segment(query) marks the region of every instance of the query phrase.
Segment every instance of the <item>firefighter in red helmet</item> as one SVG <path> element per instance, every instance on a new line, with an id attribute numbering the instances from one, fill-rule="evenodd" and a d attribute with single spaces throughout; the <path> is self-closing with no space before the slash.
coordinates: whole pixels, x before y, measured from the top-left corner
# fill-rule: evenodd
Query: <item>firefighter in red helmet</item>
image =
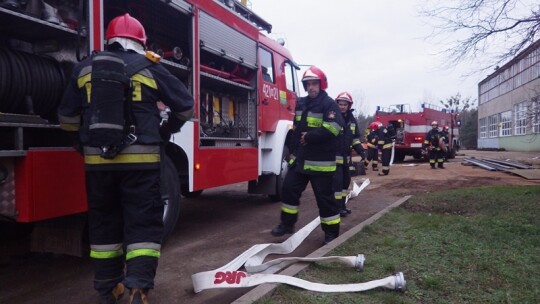
<path id="1" fill-rule="evenodd" d="M 125 50 L 131 50 L 144 55 L 147 37 L 146 36 L 145 29 L 139 21 L 127 14 L 111 19 L 105 34 L 105 38 L 108 46 L 117 43 Z"/>
<path id="2" fill-rule="evenodd" d="M 136 19 L 127 14 L 111 19 L 106 32 L 107 50 L 90 56 L 75 66 L 58 110 L 59 121 L 62 129 L 73 132 L 83 146 L 88 207 L 88 217 L 90 256 L 94 263 L 94 288 L 99 292 L 101 303 L 117 303 L 127 287 L 130 291 L 130 303 L 148 303 L 147 292 L 154 287 L 154 278 L 156 273 L 163 235 L 163 218 L 164 206 L 161 193 L 161 160 L 164 156 L 164 141 L 160 135 L 160 125 L 161 119 L 157 105 L 158 100 L 169 107 L 172 113 L 168 120 L 169 131 L 175 133 L 193 116 L 194 99 L 183 83 L 160 64 L 141 54 L 145 53 L 146 34 L 143 25 Z M 99 116 L 93 109 L 99 104 L 95 96 L 102 96 L 111 103 L 120 103 L 120 111 L 131 118 L 130 128 L 116 128 L 129 131 L 133 137 L 124 136 L 122 140 L 111 146 L 100 146 L 94 143 L 101 138 L 88 126 Z M 115 77 L 123 81 L 103 81 L 110 73 L 111 65 L 125 67 L 126 74 L 132 79 Z M 133 93 L 121 87 L 117 85 L 133 87 Z M 111 101 L 110 95 L 118 97 L 117 90 L 122 97 Z M 117 114 L 108 108 L 108 115 Z M 97 84 L 109 82 L 107 86 Z"/>
<path id="3" fill-rule="evenodd" d="M 370 131 L 366 139 L 368 150 L 367 156 L 364 162 L 366 169 L 370 161 L 371 163 L 373 171 L 378 171 L 378 153 L 379 131 L 378 133 L 379 127 L 383 125 L 380 121 L 375 121 L 369 124 L 369 129 Z"/>
<path id="4" fill-rule="evenodd" d="M 342 217 L 346 217 L 352 211 L 345 204 L 345 199 L 347 195 L 351 179 L 351 173 L 350 171 L 355 169 L 352 163 L 351 149 L 354 149 L 361 158 L 362 163 L 365 158 L 365 152 L 361 144 L 360 137 L 360 133 L 357 121 L 353 114 L 354 109 L 352 109 L 353 99 L 350 93 L 346 92 L 343 92 L 338 94 L 335 100 L 337 102 L 345 123 L 342 140 L 336 159 L 337 168 L 334 178 L 334 195 L 337 203 L 340 208 L 340 213 Z"/>
<path id="5" fill-rule="evenodd" d="M 434 120 L 431 124 L 432 128 L 426 135 L 425 140 L 422 147 L 428 151 L 429 162 L 432 169 L 438 168 L 444 169 L 443 163 L 444 159 L 443 151 L 441 147 L 443 144 L 443 140 L 440 132 L 438 128 L 438 122 Z"/>
<path id="6" fill-rule="evenodd" d="M 272 236 L 281 236 L 294 232 L 294 226 L 298 218 L 300 198 L 308 183 L 311 183 L 316 199 L 320 214 L 321 227 L 325 234 L 324 243 L 330 242 L 339 235 L 340 219 L 339 209 L 335 203 L 332 183 L 336 168 L 336 159 L 338 144 L 338 139 L 343 128 L 343 119 L 337 104 L 325 91 L 328 85 L 326 76 L 319 68 L 312 66 L 303 73 L 302 82 L 308 96 L 299 98 L 295 110 L 295 118 L 293 124 L 293 133 L 290 145 L 290 167 L 283 182 L 280 224 L 271 231 Z"/>

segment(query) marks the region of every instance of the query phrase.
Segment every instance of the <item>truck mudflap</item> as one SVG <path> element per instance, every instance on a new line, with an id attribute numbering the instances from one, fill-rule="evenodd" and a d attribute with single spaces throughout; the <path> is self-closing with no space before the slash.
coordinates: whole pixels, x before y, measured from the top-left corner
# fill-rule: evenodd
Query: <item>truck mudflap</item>
<path id="1" fill-rule="evenodd" d="M 17 211 L 15 201 L 15 189 L 14 166 L 14 158 L 0 158 L 0 215 L 9 219 L 15 219 L 17 215 Z"/>

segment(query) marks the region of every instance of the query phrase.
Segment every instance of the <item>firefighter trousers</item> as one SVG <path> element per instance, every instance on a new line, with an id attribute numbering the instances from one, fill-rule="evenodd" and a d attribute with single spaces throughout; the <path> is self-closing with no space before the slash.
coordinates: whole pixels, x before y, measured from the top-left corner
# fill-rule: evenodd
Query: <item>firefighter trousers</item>
<path id="1" fill-rule="evenodd" d="M 377 169 L 378 165 L 378 149 L 369 147 L 366 160 L 367 160 L 366 165 L 367 167 L 367 163 L 370 161 L 371 161 L 372 167 L 373 169 Z"/>
<path id="2" fill-rule="evenodd" d="M 282 195 L 281 223 L 286 226 L 292 227 L 296 222 L 298 218 L 298 210 L 300 203 L 300 197 L 310 181 L 316 200 L 320 217 L 322 230 L 326 233 L 339 234 L 340 215 L 339 210 L 334 198 L 333 185 L 334 174 L 316 175 L 311 175 L 297 172 L 293 166 L 288 172 L 283 182 Z"/>
<path id="3" fill-rule="evenodd" d="M 86 171 L 86 182 L 88 202 L 88 215 L 89 237 L 91 250 L 90 255 L 94 263 L 94 287 L 102 296 L 106 296 L 119 282 L 123 282 L 127 288 L 139 288 L 147 290 L 153 288 L 163 234 L 163 220 L 164 204 L 161 198 L 160 189 L 160 170 L 127 170 L 123 171 Z"/>
<path id="4" fill-rule="evenodd" d="M 437 163 L 438 167 L 443 167 L 444 159 L 444 152 L 439 148 L 431 147 L 428 152 L 430 166 L 434 168 Z"/>
<path id="5" fill-rule="evenodd" d="M 390 162 L 391 158 L 392 150 L 391 148 L 383 148 L 381 153 L 382 171 L 382 172 L 384 175 L 388 175 L 390 170 Z"/>
<path id="6" fill-rule="evenodd" d="M 334 194 L 334 198 L 339 209 L 342 210 L 346 209 L 345 203 L 345 199 L 348 193 L 348 189 L 351 181 L 351 177 L 350 170 L 348 164 L 341 165 L 339 163 L 336 167 L 336 171 L 334 177 L 333 186 Z"/>

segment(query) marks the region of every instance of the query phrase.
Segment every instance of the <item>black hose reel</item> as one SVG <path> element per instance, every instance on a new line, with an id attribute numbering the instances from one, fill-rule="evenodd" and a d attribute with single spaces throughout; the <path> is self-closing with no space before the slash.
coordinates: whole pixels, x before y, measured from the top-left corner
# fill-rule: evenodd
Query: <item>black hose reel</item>
<path id="1" fill-rule="evenodd" d="M 62 96 L 65 85 L 65 79 L 63 71 L 59 63 L 53 58 L 31 54 L 24 52 L 16 51 L 5 48 L 0 48 L 0 112 L 19 114 L 33 114 L 45 117 L 53 114 Z"/>

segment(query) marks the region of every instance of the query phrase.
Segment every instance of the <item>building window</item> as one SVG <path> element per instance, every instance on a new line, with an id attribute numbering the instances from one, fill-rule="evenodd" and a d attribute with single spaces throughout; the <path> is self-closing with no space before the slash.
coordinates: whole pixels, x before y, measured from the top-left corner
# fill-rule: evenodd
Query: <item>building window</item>
<path id="1" fill-rule="evenodd" d="M 479 103 L 480 105 L 490 101 L 527 83 L 536 79 L 540 76 L 540 61 L 539 50 L 540 46 L 536 45 L 534 50 L 530 50 L 527 55 L 514 62 L 510 65 L 503 69 L 497 69 L 490 79 L 480 84 L 479 89 Z"/>
<path id="2" fill-rule="evenodd" d="M 499 136 L 510 136 L 512 135 L 511 122 L 512 118 L 511 111 L 507 111 L 499 114 L 499 119 L 500 123 L 499 124 L 500 128 L 499 132 Z"/>
<path id="3" fill-rule="evenodd" d="M 496 114 L 497 115 L 492 115 L 488 117 L 488 125 L 489 137 L 497 137 L 498 133 L 498 115 Z"/>
<path id="4" fill-rule="evenodd" d="M 487 129 L 486 118 L 483 118 L 479 119 L 479 137 L 482 138 L 486 138 L 487 136 Z"/>
<path id="5" fill-rule="evenodd" d="M 531 113 L 532 117 L 532 132 L 535 133 L 540 133 L 540 99 L 537 98 L 533 100 L 531 109 L 532 109 Z"/>
<path id="6" fill-rule="evenodd" d="M 526 133 L 527 119 L 527 102 L 522 102 L 520 103 L 515 105 L 514 108 L 514 123 L 515 127 L 514 132 L 515 135 L 525 135 Z"/>

